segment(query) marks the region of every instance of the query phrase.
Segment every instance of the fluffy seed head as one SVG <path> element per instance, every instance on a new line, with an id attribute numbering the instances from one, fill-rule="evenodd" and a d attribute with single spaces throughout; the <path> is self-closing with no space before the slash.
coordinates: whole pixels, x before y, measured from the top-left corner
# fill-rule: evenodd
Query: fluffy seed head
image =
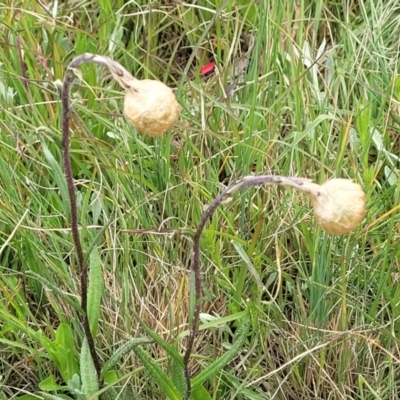
<path id="1" fill-rule="evenodd" d="M 180 107 L 172 90 L 167 86 L 161 82 L 153 80 L 135 80 L 130 82 L 130 87 L 126 89 L 126 93 L 124 101 L 124 114 L 126 118 L 139 132 L 152 136 L 160 136 L 168 130 L 177 122 L 180 112 Z"/>
<path id="2" fill-rule="evenodd" d="M 361 186 L 348 179 L 333 179 L 326 182 L 320 186 L 316 184 L 313 190 L 308 192 L 314 209 L 315 218 L 319 225 L 326 231 L 331 234 L 341 235 L 349 233 L 355 229 L 360 222 L 364 219 L 366 212 L 365 208 L 366 198 Z"/>

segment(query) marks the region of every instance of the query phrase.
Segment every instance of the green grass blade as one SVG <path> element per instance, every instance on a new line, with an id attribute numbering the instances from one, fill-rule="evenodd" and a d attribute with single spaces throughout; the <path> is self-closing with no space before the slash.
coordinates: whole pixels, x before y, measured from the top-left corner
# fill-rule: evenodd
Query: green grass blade
<path id="1" fill-rule="evenodd" d="M 27 271 L 26 274 L 33 277 L 44 285 L 49 288 L 68 304 L 74 309 L 80 313 L 82 313 L 82 310 L 78 301 L 69 296 L 64 292 L 57 286 L 43 277 L 36 273 L 31 271 Z"/>
<path id="2" fill-rule="evenodd" d="M 203 383 L 211 377 L 215 376 L 217 372 L 227 364 L 231 360 L 237 355 L 247 337 L 249 333 L 250 325 L 250 319 L 247 317 L 243 319 L 243 320 L 238 330 L 238 337 L 229 350 L 207 367 L 202 371 L 194 378 L 192 380 L 192 387 L 195 388 Z"/>
<path id="3" fill-rule="evenodd" d="M 91 243 L 88 247 L 86 251 L 86 254 L 84 260 L 84 264 L 86 264 L 89 260 L 91 255 L 94 248 L 98 243 L 105 232 L 114 221 L 114 215 L 111 215 L 108 222 L 103 226 L 101 228 L 96 234 Z"/>
<path id="4" fill-rule="evenodd" d="M 43 150 L 44 155 L 49 165 L 58 188 L 59 188 L 65 215 L 69 218 L 70 212 L 69 203 L 70 205 L 68 191 L 64 173 L 60 164 L 55 158 L 49 149 L 43 138 L 41 139 L 41 143 Z"/>
<path id="5" fill-rule="evenodd" d="M 170 357 L 179 365 L 183 368 L 183 359 L 181 355 L 177 352 L 177 350 L 170 345 L 152 330 L 146 324 L 140 317 L 135 310 L 132 310 L 132 312 L 138 320 L 142 327 L 149 336 L 152 339 L 161 347 L 165 350 Z"/>
<path id="6" fill-rule="evenodd" d="M 94 337 L 97 335 L 97 331 L 100 313 L 101 299 L 103 294 L 104 288 L 104 282 L 103 280 L 101 263 L 97 247 L 94 247 L 90 255 L 90 260 L 89 281 L 87 299 L 88 297 L 88 316 L 90 328 L 91 332 Z"/>
<path id="7" fill-rule="evenodd" d="M 184 375 L 184 371 L 183 360 L 182 356 L 178 353 L 176 349 L 169 344 L 164 340 L 155 332 L 147 326 L 147 325 L 133 309 L 133 313 L 140 323 L 142 327 L 145 331 L 159 346 L 165 350 L 168 355 L 172 358 L 172 380 L 174 385 L 182 396 L 186 391 L 186 383 Z"/>

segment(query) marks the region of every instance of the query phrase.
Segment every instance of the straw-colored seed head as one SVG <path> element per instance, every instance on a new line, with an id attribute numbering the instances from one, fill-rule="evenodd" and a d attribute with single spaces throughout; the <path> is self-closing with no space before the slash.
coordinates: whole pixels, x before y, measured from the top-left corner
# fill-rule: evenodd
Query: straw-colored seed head
<path id="1" fill-rule="evenodd" d="M 326 182 L 317 190 L 309 193 L 313 205 L 315 218 L 319 225 L 326 231 L 331 234 L 341 235 L 349 233 L 355 229 L 360 222 L 364 219 L 366 212 L 365 207 L 366 197 L 361 186 L 348 179 L 333 179 Z"/>
<path id="2" fill-rule="evenodd" d="M 168 130 L 177 122 L 180 112 L 180 107 L 172 90 L 167 86 L 161 82 L 153 80 L 135 80 L 126 91 L 124 102 L 124 114 L 126 118 L 139 132 L 152 136 L 160 136 Z"/>

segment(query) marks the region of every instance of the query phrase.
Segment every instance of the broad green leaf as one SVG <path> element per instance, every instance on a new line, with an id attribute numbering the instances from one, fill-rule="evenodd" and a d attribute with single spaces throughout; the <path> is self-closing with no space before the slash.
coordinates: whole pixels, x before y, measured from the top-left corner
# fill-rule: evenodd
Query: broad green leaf
<path id="1" fill-rule="evenodd" d="M 65 389 L 66 388 L 57 384 L 56 379 L 54 375 L 51 375 L 39 383 L 39 387 L 41 390 L 48 391 L 52 391 Z"/>
<path id="2" fill-rule="evenodd" d="M 205 388 L 201 385 L 196 386 L 198 387 L 193 388 L 190 398 L 192 400 L 212 400 L 212 398 Z"/>
<path id="3" fill-rule="evenodd" d="M 104 380 L 105 384 L 110 385 L 118 381 L 118 375 L 116 370 L 108 370 L 104 375 Z"/>
<path id="4" fill-rule="evenodd" d="M 57 355 L 59 364 L 60 372 L 65 382 L 68 382 L 75 374 L 79 374 L 79 369 L 74 350 L 75 348 L 75 342 L 71 328 L 68 324 L 61 323 L 57 329 L 56 334 L 56 342 L 59 346 Z"/>
<path id="5" fill-rule="evenodd" d="M 55 362 L 57 365 L 58 359 L 58 355 L 57 357 L 58 351 L 58 345 L 48 338 L 44 336 L 41 330 L 38 330 L 35 334 L 34 336 L 39 343 L 44 347 L 48 354 L 51 360 Z"/>

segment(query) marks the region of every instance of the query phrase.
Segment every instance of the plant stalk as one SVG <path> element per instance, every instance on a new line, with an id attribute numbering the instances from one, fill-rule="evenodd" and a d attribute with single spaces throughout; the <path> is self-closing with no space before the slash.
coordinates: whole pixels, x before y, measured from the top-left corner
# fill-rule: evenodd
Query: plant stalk
<path id="1" fill-rule="evenodd" d="M 90 330 L 87 303 L 88 281 L 88 267 L 84 260 L 84 256 L 80 239 L 78 223 L 78 217 L 75 188 L 71 163 L 70 150 L 69 123 L 69 93 L 71 84 L 74 78 L 69 68 L 77 66 L 77 60 L 82 56 L 77 56 L 70 64 L 67 69 L 64 79 L 61 97 L 62 105 L 62 151 L 63 167 L 66 180 L 70 203 L 70 219 L 73 242 L 75 249 L 80 277 L 81 306 L 83 313 L 81 317 L 81 324 L 88 343 L 89 350 L 99 379 L 101 375 L 101 367 L 98 355 L 96 349 L 93 336 Z"/>
<path id="2" fill-rule="evenodd" d="M 187 391 L 182 400 L 188 400 L 191 393 L 190 378 L 190 374 L 188 365 L 194 344 L 196 335 L 198 330 L 199 316 L 201 308 L 202 288 L 200 242 L 201 236 L 207 223 L 212 217 L 219 206 L 229 201 L 234 193 L 240 189 L 252 186 L 267 185 L 273 185 L 290 186 L 302 191 L 308 191 L 304 185 L 310 181 L 307 179 L 268 175 L 260 176 L 246 176 L 229 186 L 215 198 L 202 215 L 194 236 L 193 253 L 191 267 L 194 275 L 195 287 L 195 306 L 192 320 L 190 322 L 190 329 L 186 351 L 184 355 L 184 359 L 185 377 L 187 385 Z"/>
<path id="3" fill-rule="evenodd" d="M 97 354 L 93 336 L 90 330 L 88 315 L 87 293 L 88 289 L 88 269 L 87 262 L 84 257 L 78 227 L 78 217 L 76 199 L 70 153 L 69 122 L 69 93 L 71 84 L 74 78 L 73 71 L 83 63 L 90 62 L 107 67 L 114 78 L 123 89 L 130 89 L 135 83 L 136 79 L 123 67 L 117 62 L 108 57 L 89 53 L 85 53 L 74 58 L 68 66 L 64 79 L 62 91 L 62 153 L 64 173 L 66 178 L 67 185 L 70 202 L 70 210 L 71 228 L 73 240 L 77 257 L 77 261 L 80 274 L 81 307 L 83 312 L 81 323 L 85 334 L 93 361 L 99 380 L 101 380 L 101 365 Z"/>

